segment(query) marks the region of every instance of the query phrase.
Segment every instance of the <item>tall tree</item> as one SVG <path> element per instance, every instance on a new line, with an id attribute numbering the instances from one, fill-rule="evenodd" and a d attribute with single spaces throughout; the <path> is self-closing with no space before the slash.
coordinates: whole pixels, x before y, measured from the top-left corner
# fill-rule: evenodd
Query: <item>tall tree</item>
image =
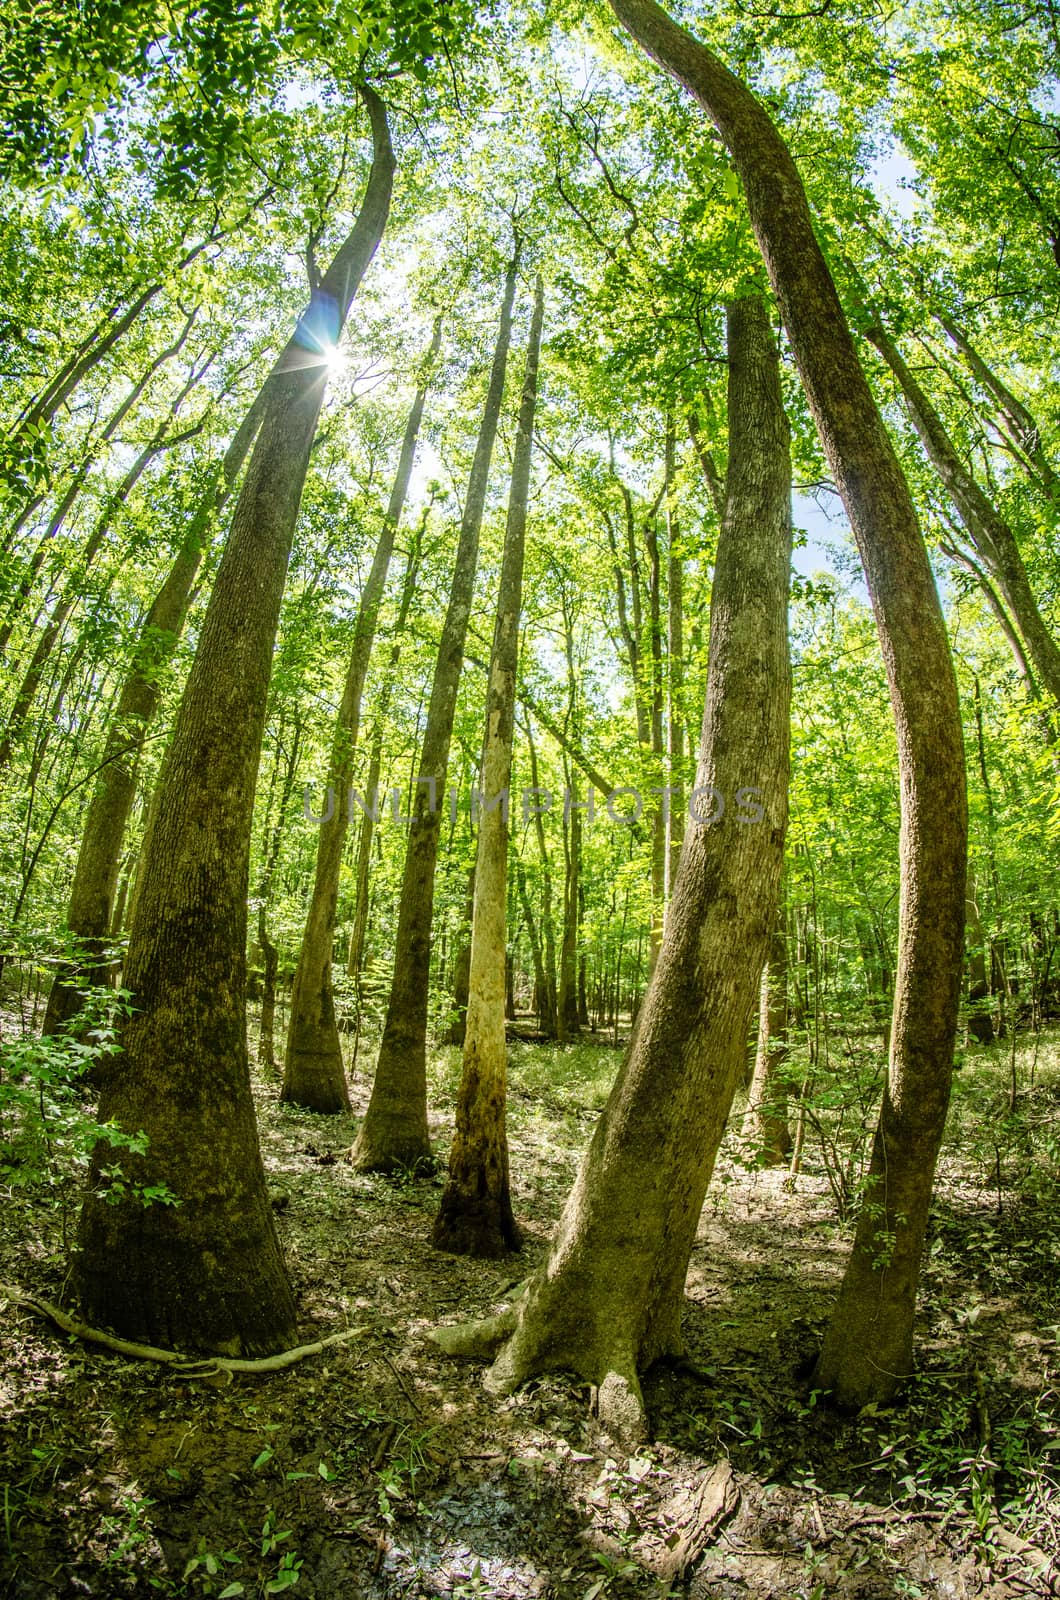
<path id="1" fill-rule="evenodd" d="M 104 1153 L 97 1151 L 80 1223 L 74 1279 L 89 1317 L 135 1339 L 213 1350 L 268 1352 L 290 1341 L 296 1315 L 267 1196 L 251 1097 L 246 1037 L 246 930 L 251 820 L 274 642 L 293 532 L 325 387 L 325 342 L 338 334 L 387 223 L 395 164 L 385 107 L 373 88 L 363 87 L 374 143 L 372 165 L 360 211 L 269 380 L 268 400 L 155 794 L 126 966 L 126 981 L 136 1000 L 101 1095 L 100 1118 L 148 1134 L 148 1150 L 134 1168 L 138 1180 L 172 1190 L 177 1206 L 108 1205 L 95 1193 Z"/>
<path id="2" fill-rule="evenodd" d="M 518 236 L 505 275 L 500 322 L 458 539 L 449 602 L 440 637 L 406 851 L 396 938 L 394 975 L 369 1106 L 353 1150 L 353 1162 L 363 1170 L 386 1170 L 432 1163 L 426 1104 L 426 1046 L 432 916 L 441 813 L 456 703 L 476 575 L 480 533 L 492 457 L 503 398 L 521 242 Z"/>
<path id="3" fill-rule="evenodd" d="M 49 1035 L 68 1025 L 84 1006 L 83 985 L 104 985 L 108 971 L 107 944 L 110 935 L 123 838 L 135 794 L 139 759 L 160 699 L 163 667 L 179 641 L 212 518 L 228 498 L 253 443 L 265 406 L 264 390 L 252 406 L 220 464 L 216 484 L 209 489 L 189 523 L 186 535 L 171 569 L 149 607 L 112 720 L 97 781 L 88 810 L 70 894 L 66 926 L 77 942 L 73 960 L 59 971 L 51 989 L 42 1032 Z"/>
<path id="4" fill-rule="evenodd" d="M 441 344 L 441 320 L 437 318 L 423 373 L 406 422 L 397 469 L 370 572 L 361 594 L 343 692 L 336 718 L 328 771 L 328 791 L 333 800 L 320 826 L 314 884 L 299 958 L 293 982 L 281 1101 L 329 1115 L 351 1109 L 335 1012 L 331 971 L 340 872 L 349 810 L 346 799 L 351 780 L 360 723 L 362 697 L 395 538 L 409 488 L 427 392 L 427 378 Z"/>
<path id="5" fill-rule="evenodd" d="M 540 346 L 544 311 L 542 281 L 537 279 L 514 454 L 487 698 L 480 787 L 481 799 L 476 858 L 468 1005 L 462 1071 L 448 1176 L 431 1238 L 435 1246 L 453 1253 L 496 1256 L 521 1247 L 521 1236 L 511 1207 L 505 1110 L 507 1045 L 505 1020 L 509 789 L 511 780 L 524 557 Z"/>
<path id="6" fill-rule="evenodd" d="M 911 496 L 865 377 L 814 227 L 801 177 L 783 138 L 758 100 L 703 43 L 677 25 L 654 0 L 610 0 L 613 12 L 652 57 L 688 88 L 713 122 L 731 154 L 823 447 L 854 531 L 880 635 L 898 733 L 902 806 L 900 936 L 888 1080 L 851 1258 L 823 1347 L 815 1379 L 844 1405 L 856 1406 L 890 1397 L 911 1369 L 914 1308 L 934 1172 L 948 1104 L 962 967 L 967 822 L 962 731 L 953 668 L 938 596 Z"/>
<path id="7" fill-rule="evenodd" d="M 564 1209 L 546 1261 L 533 1275 L 510 1313 L 485 1326 L 437 1332 L 442 1347 L 483 1351 L 506 1339 L 489 1373 L 489 1387 L 504 1392 L 547 1367 L 569 1366 L 599 1388 L 599 1413 L 606 1426 L 630 1439 L 642 1435 L 645 1422 L 638 1373 L 661 1355 L 680 1352 L 685 1277 L 702 1204 L 744 1059 L 744 1044 L 776 911 L 787 815 L 790 682 L 787 617 L 791 538 L 791 469 L 776 350 L 764 301 L 753 293 L 729 306 L 730 444 L 725 507 L 712 588 L 708 682 L 693 806 L 700 817 L 686 832 L 667 930 L 630 1046 Z M 732 803 L 718 816 L 714 797 L 750 789 L 763 810 L 757 823 Z"/>

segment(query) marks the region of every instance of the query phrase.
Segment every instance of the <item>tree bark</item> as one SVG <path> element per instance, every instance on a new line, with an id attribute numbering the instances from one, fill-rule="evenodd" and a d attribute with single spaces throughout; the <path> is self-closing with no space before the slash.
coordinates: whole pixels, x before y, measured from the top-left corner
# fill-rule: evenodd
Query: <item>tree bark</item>
<path id="1" fill-rule="evenodd" d="M 125 972 L 136 1002 L 103 1087 L 99 1118 L 148 1135 L 146 1156 L 121 1160 L 135 1182 L 168 1185 L 179 1204 L 104 1203 L 96 1190 L 111 1147 L 97 1149 L 81 1217 L 74 1279 L 88 1320 L 137 1340 L 222 1353 L 266 1354 L 293 1342 L 295 1308 L 269 1205 L 251 1098 L 246 1035 L 246 931 L 251 821 L 275 636 L 293 533 L 325 385 L 322 334 L 338 332 L 382 234 L 389 210 L 394 160 L 383 102 L 366 87 L 374 157 L 361 210 L 274 370 L 262 424 L 241 491 L 153 804 Z"/>
<path id="2" fill-rule="evenodd" d="M 361 1170 L 383 1171 L 434 1164 L 426 1118 L 426 1045 L 434 881 L 441 816 L 455 708 L 476 575 L 479 541 L 490 467 L 503 397 L 520 247 L 519 240 L 506 273 L 499 330 L 461 525 L 448 607 L 439 644 L 407 846 L 396 937 L 394 977 L 369 1106 L 351 1156 Z"/>
<path id="3" fill-rule="evenodd" d="M 301 949 L 293 983 L 281 1100 L 323 1114 L 347 1113 L 351 1108 L 335 1011 L 331 969 L 340 874 L 348 823 L 347 793 L 351 783 L 360 722 L 362 696 L 394 542 L 407 495 L 427 393 L 427 377 L 441 344 L 441 319 L 437 319 L 424 370 L 406 424 L 396 474 L 374 558 L 360 601 L 344 689 L 336 719 L 327 782 L 337 801 L 320 826 L 314 882 Z"/>
<path id="4" fill-rule="evenodd" d="M 258 1061 L 266 1071 L 275 1072 L 275 1046 L 276 1004 L 279 961 L 278 948 L 269 936 L 268 923 L 269 902 L 281 845 L 284 821 L 287 816 L 295 781 L 303 729 L 302 721 L 296 713 L 294 721 L 294 734 L 286 754 L 283 779 L 277 812 L 269 827 L 271 807 L 267 807 L 263 865 L 257 891 L 258 904 L 257 937 L 262 954 L 262 980 L 258 1051 Z M 279 760 L 279 752 L 273 768 L 273 781 L 276 776 Z M 281 740 L 284 726 L 281 720 Z"/>
<path id="5" fill-rule="evenodd" d="M 146 615 L 118 701 L 105 746 L 101 771 L 89 807 L 70 894 L 66 925 L 80 947 L 52 984 L 42 1032 L 47 1035 L 68 1027 L 84 1006 L 83 985 L 104 985 L 108 976 L 107 949 L 124 834 L 135 793 L 140 756 L 161 695 L 161 671 L 179 641 L 212 517 L 227 499 L 259 428 L 266 398 L 261 391 L 220 464 L 217 484 L 205 495 L 189 525 L 185 541 Z"/>
<path id="6" fill-rule="evenodd" d="M 509 1334 L 486 1380 L 493 1390 L 506 1392 L 537 1371 L 569 1366 L 598 1387 L 598 1408 L 605 1425 L 629 1441 L 643 1434 L 644 1419 L 638 1372 L 662 1355 L 680 1352 L 685 1277 L 703 1200 L 743 1062 L 745 1038 L 776 913 L 787 813 L 790 681 L 787 622 L 791 535 L 788 430 L 781 402 L 777 355 L 763 301 L 755 295 L 730 306 L 730 450 L 726 504 L 712 587 L 708 684 L 696 783 L 708 801 L 712 788 L 728 796 L 753 783 L 764 814 L 758 824 L 742 824 L 733 805 L 713 823 L 689 822 L 665 937 L 626 1057 L 578 1174 L 543 1268 L 533 1275 L 508 1320 L 492 1333 Z M 437 1336 L 446 1348 L 482 1348 L 479 1330 Z"/>
<path id="7" fill-rule="evenodd" d="M 962 968 L 967 821 L 962 730 L 952 662 L 935 584 L 908 488 L 866 380 L 814 229 L 801 177 L 784 141 L 756 98 L 705 46 L 676 24 L 654 0 L 611 0 L 613 10 L 644 48 L 689 89 L 717 126 L 744 187 L 749 212 L 825 452 L 854 530 L 878 627 L 897 727 L 902 811 L 900 937 L 888 1082 L 868 1174 L 871 1196 L 860 1215 L 853 1251 L 814 1379 L 844 1406 L 889 1399 L 911 1369 L 915 1299 L 934 1172 L 948 1105 Z"/>
<path id="8" fill-rule="evenodd" d="M 466 1028 L 462 1071 L 448 1176 L 431 1238 L 435 1247 L 457 1254 L 496 1257 L 521 1247 L 521 1237 L 511 1206 L 505 1112 L 507 1047 L 505 1026 L 507 875 L 509 832 L 508 806 L 512 764 L 523 571 L 543 308 L 543 285 L 537 279 L 515 447 L 486 706 Z"/>

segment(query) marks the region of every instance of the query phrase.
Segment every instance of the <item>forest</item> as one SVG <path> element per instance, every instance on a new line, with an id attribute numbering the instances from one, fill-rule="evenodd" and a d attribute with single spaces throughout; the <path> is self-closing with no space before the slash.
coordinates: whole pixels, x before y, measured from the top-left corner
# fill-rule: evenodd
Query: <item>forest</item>
<path id="1" fill-rule="evenodd" d="M 201 0 L 27 0 L 0 15 L 0 659 L 0 1592 L 20 1600 L 262 1597 L 869 1600 L 1060 1595 L 1060 165 L 1060 8 L 1041 0 Z"/>

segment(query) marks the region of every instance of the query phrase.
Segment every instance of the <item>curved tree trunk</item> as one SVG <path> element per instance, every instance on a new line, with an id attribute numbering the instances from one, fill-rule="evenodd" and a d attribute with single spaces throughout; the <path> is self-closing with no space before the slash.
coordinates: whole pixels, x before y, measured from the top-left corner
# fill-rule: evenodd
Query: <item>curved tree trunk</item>
<path id="1" fill-rule="evenodd" d="M 79 951 L 53 982 L 42 1032 L 49 1035 L 70 1024 L 85 1003 L 80 985 L 101 985 L 107 982 L 108 962 L 105 953 L 110 931 L 123 837 L 134 797 L 139 759 L 161 696 L 160 670 L 174 652 L 182 630 L 212 516 L 228 496 L 256 436 L 264 408 L 264 389 L 252 406 L 220 465 L 220 482 L 204 498 L 194 516 L 181 550 L 147 613 L 118 702 L 105 747 L 101 772 L 88 810 L 68 905 L 67 927 L 79 943 Z"/>
<path id="2" fill-rule="evenodd" d="M 649 53 L 688 88 L 717 126 L 744 186 L 749 212 L 825 452 L 854 530 L 878 627 L 897 727 L 902 811 L 900 937 L 888 1082 L 869 1170 L 871 1201 L 862 1208 L 852 1255 L 814 1379 L 846 1406 L 889 1398 L 911 1370 L 915 1299 L 935 1168 L 949 1097 L 962 967 L 967 820 L 961 721 L 951 657 L 935 584 L 909 491 L 861 367 L 829 270 L 816 238 L 803 184 L 787 146 L 755 97 L 707 48 L 676 24 L 654 0 L 611 0 L 612 9 Z"/>
<path id="3" fill-rule="evenodd" d="M 337 802 L 320 826 L 313 890 L 301 949 L 293 983 L 281 1100 L 319 1113 L 334 1114 L 351 1110 L 334 1004 L 331 969 L 340 873 L 348 823 L 348 797 L 360 724 L 361 701 L 394 542 L 408 491 L 427 392 L 426 379 L 441 344 L 441 318 L 436 322 L 424 372 L 407 419 L 397 470 L 374 559 L 360 599 L 345 684 L 336 720 L 327 780 Z"/>
<path id="4" fill-rule="evenodd" d="M 468 1003 L 462 1073 L 448 1176 L 432 1235 L 433 1245 L 453 1253 L 495 1257 L 520 1248 L 521 1238 L 511 1207 L 505 1112 L 506 1084 L 506 935 L 509 789 L 511 777 L 525 539 L 543 310 L 543 286 L 537 280 L 514 456 L 488 688 L 481 779 L 482 800 L 477 844 Z"/>
<path id="5" fill-rule="evenodd" d="M 370 1102 L 352 1153 L 353 1163 L 363 1170 L 384 1171 L 433 1163 L 426 1106 L 426 1045 L 435 867 L 452 729 L 477 567 L 479 539 L 490 466 L 503 396 L 520 246 L 518 241 L 506 274 L 499 330 L 460 530 L 448 606 L 439 644 L 407 846 L 396 937 L 394 975 Z"/>
<path id="6" fill-rule="evenodd" d="M 494 1363 L 487 1382 L 505 1392 L 537 1371 L 566 1365 L 599 1387 L 599 1415 L 612 1430 L 631 1439 L 644 1429 L 638 1372 L 662 1355 L 680 1352 L 685 1277 L 702 1204 L 743 1062 L 744 1042 L 775 917 L 787 815 L 790 683 L 787 624 L 791 537 L 789 433 L 781 402 L 779 365 L 764 303 L 756 294 L 729 307 L 730 441 L 727 497 L 712 586 L 708 683 L 696 784 L 709 808 L 712 787 L 726 796 L 753 784 L 764 814 L 758 824 L 742 823 L 734 805 L 713 823 L 689 822 L 665 936 L 628 1052 L 584 1158 L 545 1262 L 516 1305 L 509 1337 Z M 468 1335 L 460 1329 L 436 1336 L 449 1349 L 467 1347 Z"/>
<path id="7" fill-rule="evenodd" d="M 269 1206 L 250 1090 L 246 1034 L 246 930 L 251 819 L 275 637 L 293 531 L 325 386 L 322 334 L 335 336 L 378 244 L 388 215 L 395 163 L 383 104 L 371 89 L 362 90 L 372 124 L 373 163 L 361 211 L 270 378 L 265 414 L 238 502 L 153 804 L 126 967 L 135 1005 L 103 1088 L 99 1118 L 148 1135 L 147 1155 L 135 1159 L 122 1152 L 122 1166 L 136 1182 L 168 1185 L 179 1204 L 105 1203 L 95 1192 L 111 1149 L 98 1149 L 81 1218 L 74 1278 L 88 1319 L 136 1340 L 218 1352 L 267 1353 L 292 1342 L 296 1313 Z"/>

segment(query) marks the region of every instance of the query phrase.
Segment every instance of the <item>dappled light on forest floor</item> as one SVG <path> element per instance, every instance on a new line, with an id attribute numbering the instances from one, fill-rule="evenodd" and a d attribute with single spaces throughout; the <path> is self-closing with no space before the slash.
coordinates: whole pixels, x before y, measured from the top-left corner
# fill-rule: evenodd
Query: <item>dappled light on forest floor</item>
<path id="1" fill-rule="evenodd" d="M 685 1360 L 656 1366 L 644 1379 L 652 1439 L 632 1456 L 616 1448 L 594 1421 L 590 1387 L 564 1375 L 536 1379 L 502 1402 L 485 1393 L 478 1363 L 448 1360 L 424 1336 L 435 1324 L 494 1312 L 542 1256 L 580 1148 L 618 1062 L 615 1052 L 589 1044 L 567 1051 L 517 1045 L 513 1052 L 512 1161 L 516 1210 L 528 1238 L 524 1255 L 503 1265 L 438 1254 L 427 1243 L 440 1180 L 367 1177 L 346 1160 L 358 1117 L 323 1118 L 275 1105 L 275 1084 L 257 1085 L 269 1187 L 298 1301 L 304 1339 L 367 1323 L 367 1336 L 277 1375 L 213 1388 L 70 1341 L 26 1310 L 9 1304 L 4 1313 L 0 1460 L 6 1593 L 24 1600 L 84 1595 L 210 1597 L 283 1593 L 309 1597 L 556 1597 L 665 1596 L 863 1600 L 1050 1594 L 1034 1567 L 1055 1544 L 1057 1487 L 1055 1256 L 1048 1262 L 1056 1196 L 984 1192 L 952 1151 L 945 1156 L 925 1279 L 917 1375 L 907 1402 L 845 1419 L 829 1412 L 805 1379 L 842 1268 L 848 1239 L 810 1142 L 799 1179 L 739 1164 L 740 1145 L 729 1137 L 702 1218 L 688 1278 Z M 4 1210 L 0 1278 L 55 1300 L 61 1291 L 61 1214 L 24 1196 Z M 451 1113 L 457 1055 L 432 1062 L 432 1133 L 441 1147 Z M 1051 1066 L 1038 1081 L 1043 1104 L 1057 1082 Z M 359 1116 L 366 1086 L 355 1078 L 352 1095 Z M 987 1095 L 990 1058 L 975 1067 Z"/>

